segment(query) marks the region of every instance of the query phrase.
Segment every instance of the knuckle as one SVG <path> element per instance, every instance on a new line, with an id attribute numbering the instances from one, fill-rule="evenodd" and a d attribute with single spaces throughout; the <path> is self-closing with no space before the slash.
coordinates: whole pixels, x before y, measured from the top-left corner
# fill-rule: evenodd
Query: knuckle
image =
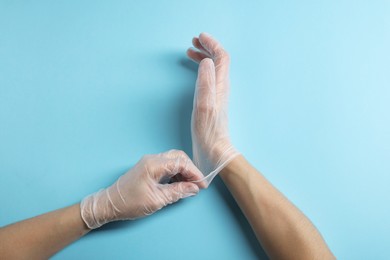
<path id="1" fill-rule="evenodd" d="M 172 150 L 168 150 L 165 154 L 165 155 L 167 158 L 171 158 L 176 157 L 176 153 L 177 154 L 179 150 L 175 149 L 170 149 Z"/>
<path id="2" fill-rule="evenodd" d="M 176 149 L 172 149 L 168 151 L 168 155 L 169 154 L 173 157 L 175 158 L 180 157 L 186 157 L 186 155 L 184 151 Z"/>
<path id="3" fill-rule="evenodd" d="M 176 149 L 172 149 L 167 152 L 170 153 L 175 154 L 179 152 L 181 150 Z"/>
<path id="4" fill-rule="evenodd" d="M 214 106 L 211 105 L 206 103 L 201 102 L 197 104 L 196 109 L 199 113 L 208 114 L 212 114 L 214 111 Z"/>
<path id="5" fill-rule="evenodd" d="M 178 150 L 178 157 L 187 158 L 187 154 L 183 151 L 182 150 Z"/>

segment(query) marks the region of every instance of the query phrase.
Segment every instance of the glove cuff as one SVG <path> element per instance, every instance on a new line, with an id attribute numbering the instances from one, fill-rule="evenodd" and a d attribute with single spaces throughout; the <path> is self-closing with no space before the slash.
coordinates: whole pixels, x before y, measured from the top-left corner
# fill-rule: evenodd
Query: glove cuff
<path id="1" fill-rule="evenodd" d="M 102 208 L 104 204 L 103 199 L 104 201 L 103 196 L 102 196 L 105 192 L 104 188 L 95 193 L 89 195 L 82 200 L 80 206 L 81 212 L 81 216 L 83 220 L 88 227 L 88 228 L 93 229 L 99 228 L 99 227 L 108 222 L 108 221 L 101 217 L 99 213 L 102 211 Z"/>

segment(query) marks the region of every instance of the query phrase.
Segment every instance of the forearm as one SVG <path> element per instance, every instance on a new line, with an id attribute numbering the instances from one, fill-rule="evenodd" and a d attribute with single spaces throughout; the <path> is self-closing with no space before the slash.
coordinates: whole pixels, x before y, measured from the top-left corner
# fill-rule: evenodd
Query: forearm
<path id="1" fill-rule="evenodd" d="M 86 226 L 81 217 L 79 203 L 71 206 L 51 212 L 32 218 L 0 228 L 0 255 L 6 259 L 46 259 L 54 254 L 72 242 L 78 239 L 90 231 Z"/>
<path id="2" fill-rule="evenodd" d="M 305 215 L 298 209 L 280 192 L 260 173 L 247 162 L 243 156 L 238 156 L 227 166 L 221 171 L 220 175 L 232 194 L 251 225 L 259 241 L 269 256 L 273 259 L 333 259 L 334 257 L 319 232 Z"/>

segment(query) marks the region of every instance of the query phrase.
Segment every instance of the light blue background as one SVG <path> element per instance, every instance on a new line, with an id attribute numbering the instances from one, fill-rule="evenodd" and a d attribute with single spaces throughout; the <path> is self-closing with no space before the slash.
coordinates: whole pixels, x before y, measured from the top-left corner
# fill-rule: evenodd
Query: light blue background
<path id="1" fill-rule="evenodd" d="M 222 42 L 232 56 L 230 118 L 232 139 L 238 148 L 257 167 L 316 224 L 338 259 L 389 259 L 390 208 L 389 204 L 390 156 L 390 1 L 245 1 L 194 1 L 15 1 L 2 0 L 0 4 L 0 182 L 1 197 L 0 226 L 78 202 L 84 196 L 110 184 L 146 153 L 156 153 L 175 148 L 190 152 L 190 137 L 189 126 L 196 66 L 185 59 L 185 49 L 191 45 L 191 37 L 205 30 Z M 199 195 L 169 207 L 150 217 L 137 221 L 112 224 L 83 238 L 56 255 L 55 259 L 248 259 L 265 258 L 243 215 L 218 178 L 210 188 Z"/>

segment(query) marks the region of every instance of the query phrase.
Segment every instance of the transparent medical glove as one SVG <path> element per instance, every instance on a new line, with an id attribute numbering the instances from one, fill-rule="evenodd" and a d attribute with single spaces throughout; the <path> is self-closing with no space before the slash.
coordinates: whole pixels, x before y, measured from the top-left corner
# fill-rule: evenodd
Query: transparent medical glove
<path id="1" fill-rule="evenodd" d="M 162 208 L 183 198 L 198 194 L 199 188 L 205 188 L 206 186 L 204 182 L 199 181 L 203 176 L 190 159 L 184 152 L 176 150 L 172 150 L 167 152 L 155 155 L 146 155 L 131 169 L 123 175 L 111 186 L 88 196 L 81 203 L 81 215 L 87 226 L 91 229 L 97 228 L 108 222 L 120 220 L 130 220 L 140 218 L 151 214 Z"/>
<path id="2" fill-rule="evenodd" d="M 193 44 L 195 48 L 191 48 L 187 51 L 187 55 L 196 62 L 199 62 L 198 75 L 196 83 L 191 124 L 193 155 L 194 164 L 198 167 L 205 176 L 204 180 L 209 184 L 218 173 L 234 158 L 239 154 L 232 144 L 229 136 L 228 123 L 229 72 L 229 54 L 223 49 L 222 45 L 205 32 L 198 37 L 193 38 Z"/>

